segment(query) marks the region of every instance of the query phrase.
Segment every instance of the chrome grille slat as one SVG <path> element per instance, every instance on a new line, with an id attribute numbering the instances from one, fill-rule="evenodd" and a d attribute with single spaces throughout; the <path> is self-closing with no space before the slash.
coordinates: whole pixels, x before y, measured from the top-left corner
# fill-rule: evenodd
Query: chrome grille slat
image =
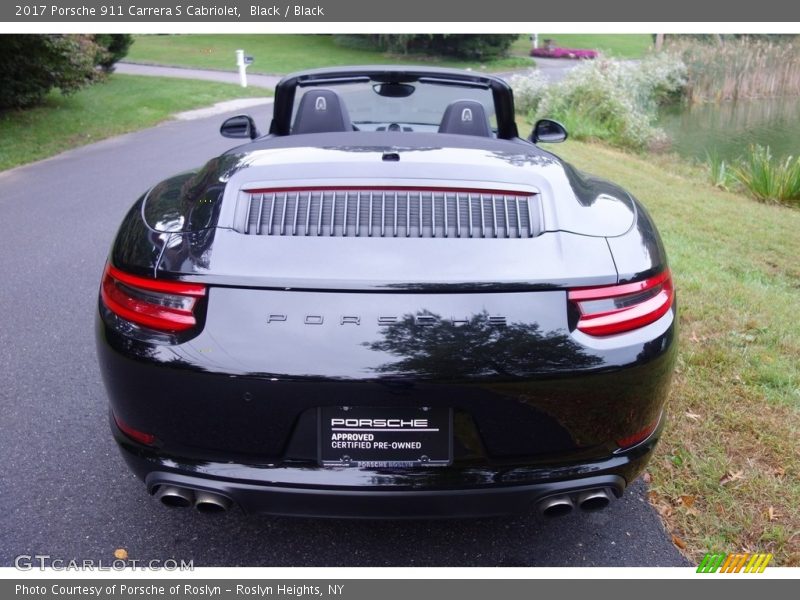
<path id="1" fill-rule="evenodd" d="M 250 229 L 250 221 L 253 201 L 255 200 L 255 195 L 252 196 L 247 199 L 247 205 L 245 221 L 245 229 L 244 233 L 248 234 Z M 258 206 L 263 206 L 263 193 L 262 195 L 262 199 Z"/>
<path id="2" fill-rule="evenodd" d="M 505 237 L 508 238 L 510 234 L 509 225 L 508 210 L 508 206 L 507 197 L 503 196 L 504 217 L 505 225 Z"/>
<path id="3" fill-rule="evenodd" d="M 481 227 L 481 231 L 482 237 L 486 237 L 485 230 L 484 204 L 483 194 L 480 194 L 480 201 Z"/>
<path id="4" fill-rule="evenodd" d="M 359 190 L 357 194 L 356 213 L 356 221 L 355 236 L 359 236 L 360 232 L 361 222 L 360 216 L 361 206 L 361 191 Z"/>
<path id="5" fill-rule="evenodd" d="M 422 196 L 422 192 L 418 192 L 418 218 L 419 216 L 418 225 L 418 237 L 423 237 L 423 209 Z"/>
<path id="6" fill-rule="evenodd" d="M 533 235 L 532 228 L 533 219 L 532 214 L 530 196 L 526 202 L 528 218 L 528 237 L 531 237 Z"/>
<path id="7" fill-rule="evenodd" d="M 271 235 L 272 231 L 272 223 L 274 214 L 275 202 L 275 198 L 276 194 L 270 194 L 271 202 L 269 216 L 269 220 L 267 226 L 267 235 Z M 259 210 L 258 228 L 260 228 L 261 224 L 261 218 L 263 206 L 263 194 L 262 199 L 261 206 Z"/>
<path id="8" fill-rule="evenodd" d="M 244 192 L 241 201 L 248 203 L 237 212 L 243 219 L 235 229 L 249 235 L 357 237 L 362 235 L 380 237 L 529 238 L 539 234 L 541 225 L 541 207 L 535 194 L 469 191 L 446 189 L 393 190 L 389 188 L 371 190 L 337 188 L 322 191 L 302 190 Z"/>
<path id="9" fill-rule="evenodd" d="M 473 232 L 473 226 L 472 203 L 472 194 L 468 192 L 468 198 L 469 232 L 469 237 L 473 237 L 474 233 Z"/>
<path id="10" fill-rule="evenodd" d="M 385 192 L 383 192 L 381 196 L 381 237 L 385 237 Z"/>
<path id="11" fill-rule="evenodd" d="M 435 192 L 431 194 L 431 223 L 432 237 L 436 237 L 436 209 L 435 202 L 436 196 Z"/>
<path id="12" fill-rule="evenodd" d="M 398 197 L 396 191 L 394 194 L 394 220 L 393 237 L 397 237 L 398 217 Z"/>
<path id="13" fill-rule="evenodd" d="M 492 201 L 492 207 L 491 205 L 492 210 L 493 228 L 493 235 L 494 237 L 498 237 L 497 217 L 496 208 L 496 203 Z"/>
<path id="14" fill-rule="evenodd" d="M 456 193 L 456 227 L 457 225 L 456 237 L 461 237 L 460 209 L 460 197 L 457 191 Z"/>
<path id="15" fill-rule="evenodd" d="M 330 221 L 329 232 L 329 236 L 333 236 L 334 234 L 335 213 L 336 209 L 336 199 L 337 193 L 335 190 L 332 194 L 331 205 Z"/>
<path id="16" fill-rule="evenodd" d="M 307 204 L 306 209 L 306 218 L 305 222 L 304 235 L 309 235 L 310 222 L 311 212 L 311 208 L 312 204 L 311 197 L 312 195 L 309 193 L 306 199 Z"/>
<path id="17" fill-rule="evenodd" d="M 299 205 L 300 201 L 300 197 L 299 192 L 296 192 L 295 197 L 294 216 L 293 220 L 293 224 L 292 235 L 295 236 L 297 235 L 297 225 Z"/>
<path id="18" fill-rule="evenodd" d="M 324 192 L 321 192 L 320 195 L 319 210 L 318 217 L 317 232 L 317 236 L 322 236 L 322 224 L 323 214 L 324 196 Z"/>
<path id="19" fill-rule="evenodd" d="M 372 235 L 373 211 L 373 202 L 374 196 L 373 192 L 370 192 L 369 215 L 368 236 L 371 237 Z"/>
<path id="20" fill-rule="evenodd" d="M 445 209 L 441 212 L 444 212 L 444 237 L 447 237 L 447 192 L 445 192 L 442 196 L 442 207 Z"/>
<path id="21" fill-rule="evenodd" d="M 348 200 L 349 202 L 349 192 L 346 191 L 345 194 L 344 215 L 343 220 L 343 230 L 342 235 L 347 237 L 347 222 L 349 205 Z"/>
<path id="22" fill-rule="evenodd" d="M 288 192 L 284 194 L 283 198 L 282 213 L 281 220 L 280 235 L 285 235 L 285 231 L 286 213 L 288 197 Z"/>
<path id="23" fill-rule="evenodd" d="M 407 212 L 406 217 L 406 237 L 410 237 L 411 231 L 411 211 L 410 206 L 411 202 L 410 197 L 410 192 L 406 191 L 406 208 Z"/>
<path id="24" fill-rule="evenodd" d="M 263 210 L 263 194 L 261 194 L 257 219 L 256 226 L 256 235 L 260 234 L 261 230 L 261 222 Z"/>

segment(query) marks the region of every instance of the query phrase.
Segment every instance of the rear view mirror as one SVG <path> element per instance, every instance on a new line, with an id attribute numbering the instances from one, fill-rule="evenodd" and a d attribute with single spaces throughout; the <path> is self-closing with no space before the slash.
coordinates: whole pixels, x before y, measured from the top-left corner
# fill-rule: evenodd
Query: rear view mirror
<path id="1" fill-rule="evenodd" d="M 383 97 L 396 98 L 404 98 L 409 96 L 414 93 L 416 88 L 412 85 L 403 83 L 391 82 L 373 84 L 373 90 L 379 95 Z"/>
<path id="2" fill-rule="evenodd" d="M 563 125 L 556 121 L 549 119 L 540 119 L 536 123 L 530 136 L 529 140 L 535 143 L 541 142 L 548 143 L 558 143 L 566 140 L 568 136 L 567 131 Z"/>
<path id="3" fill-rule="evenodd" d="M 260 135 L 253 119 L 248 115 L 238 115 L 224 120 L 220 128 L 220 133 L 223 137 L 241 139 L 239 138 L 254 139 Z"/>

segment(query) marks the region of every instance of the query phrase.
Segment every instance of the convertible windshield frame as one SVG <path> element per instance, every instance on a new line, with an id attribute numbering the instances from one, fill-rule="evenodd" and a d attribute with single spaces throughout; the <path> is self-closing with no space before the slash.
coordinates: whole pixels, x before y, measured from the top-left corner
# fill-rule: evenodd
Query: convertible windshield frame
<path id="1" fill-rule="evenodd" d="M 290 135 L 291 131 L 294 103 L 298 88 L 348 83 L 385 83 L 389 82 L 408 83 L 433 83 L 491 90 L 497 124 L 497 137 L 501 139 L 511 139 L 518 138 L 518 130 L 516 125 L 512 90 L 506 81 L 492 75 L 461 70 L 427 67 L 377 66 L 363 66 L 365 67 L 329 68 L 312 70 L 292 74 L 283 78 L 276 87 L 273 117 L 269 130 L 270 134 L 280 136 Z"/>
<path id="2" fill-rule="evenodd" d="M 376 83 L 368 78 L 340 78 L 315 81 L 311 84 L 305 82 L 298 86 L 293 105 L 292 120 L 294 124 L 303 95 L 320 87 L 332 91 L 339 95 L 353 125 L 359 130 L 369 129 L 373 125 L 386 128 L 397 127 L 397 131 L 418 131 L 420 126 L 424 131 L 437 131 L 448 106 L 455 101 L 469 100 L 480 103 L 483 107 L 492 130 L 497 133 L 494 100 L 489 87 L 483 84 L 425 77 L 413 82 L 404 82 L 400 85 L 411 86 L 412 92 L 404 96 L 384 96 L 376 90 L 376 86 L 387 85 L 387 82 Z"/>

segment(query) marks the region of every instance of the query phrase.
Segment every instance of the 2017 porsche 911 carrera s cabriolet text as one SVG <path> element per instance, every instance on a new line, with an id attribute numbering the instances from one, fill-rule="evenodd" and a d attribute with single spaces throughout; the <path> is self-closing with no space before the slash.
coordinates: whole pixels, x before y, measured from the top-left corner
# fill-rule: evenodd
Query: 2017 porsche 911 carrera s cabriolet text
<path id="1" fill-rule="evenodd" d="M 527 140 L 518 136 L 511 88 L 500 78 L 471 72 L 417 67 L 355 67 L 312 70 L 287 76 L 277 85 L 272 123 L 265 135 L 245 114 L 224 121 L 221 134 L 245 141 L 195 171 L 171 177 L 145 192 L 123 220 L 102 277 L 97 324 L 98 358 L 110 401 L 110 424 L 126 462 L 161 503 L 212 512 L 237 506 L 248 512 L 341 517 L 452 517 L 503 514 L 537 509 L 546 515 L 604 508 L 641 473 L 660 435 L 676 349 L 676 303 L 665 250 L 644 206 L 619 186 L 581 172 L 538 146 L 566 139 L 566 132 L 556 121 L 540 120 Z"/>

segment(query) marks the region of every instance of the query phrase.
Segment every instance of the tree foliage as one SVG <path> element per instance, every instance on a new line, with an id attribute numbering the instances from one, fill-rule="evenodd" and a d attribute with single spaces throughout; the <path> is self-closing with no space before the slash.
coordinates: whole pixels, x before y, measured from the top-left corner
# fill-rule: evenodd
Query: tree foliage
<path id="1" fill-rule="evenodd" d="M 101 54 L 97 58 L 97 64 L 106 72 L 113 72 L 115 63 L 127 55 L 128 51 L 134 40 L 133 36 L 129 34 L 98 34 L 94 36 L 94 42 L 100 46 Z"/>
<path id="2" fill-rule="evenodd" d="M 405 314 L 399 322 L 388 326 L 383 332 L 383 339 L 364 344 L 372 350 L 395 356 L 400 360 L 382 365 L 376 369 L 381 373 L 410 374 L 447 380 L 482 376 L 520 377 L 562 370 L 567 366 L 571 368 L 588 368 L 599 363 L 598 357 L 588 354 L 563 331 L 542 331 L 537 323 L 512 323 L 502 326 L 495 325 L 487 312 L 475 313 L 459 325 L 425 309 L 415 314 Z M 417 324 L 418 317 L 427 317 L 435 320 L 436 326 L 421 326 Z"/>
<path id="3" fill-rule="evenodd" d="M 22 34 L 0 36 L 0 55 L 3 59 L 0 63 L 0 89 L 4 90 L 0 98 L 0 110 L 28 107 L 42 102 L 48 93 L 55 88 L 66 95 L 103 78 L 103 72 L 113 71 L 113 64 L 126 54 L 132 40 L 132 36 L 112 34 L 106 35 L 49 34 L 45 35 Z"/>
<path id="4" fill-rule="evenodd" d="M 483 60 L 506 55 L 510 47 L 518 36 L 514 34 L 373 34 L 369 35 L 341 35 L 335 37 L 338 43 L 353 47 L 372 48 L 394 53 L 403 54 L 413 53 Z"/>

